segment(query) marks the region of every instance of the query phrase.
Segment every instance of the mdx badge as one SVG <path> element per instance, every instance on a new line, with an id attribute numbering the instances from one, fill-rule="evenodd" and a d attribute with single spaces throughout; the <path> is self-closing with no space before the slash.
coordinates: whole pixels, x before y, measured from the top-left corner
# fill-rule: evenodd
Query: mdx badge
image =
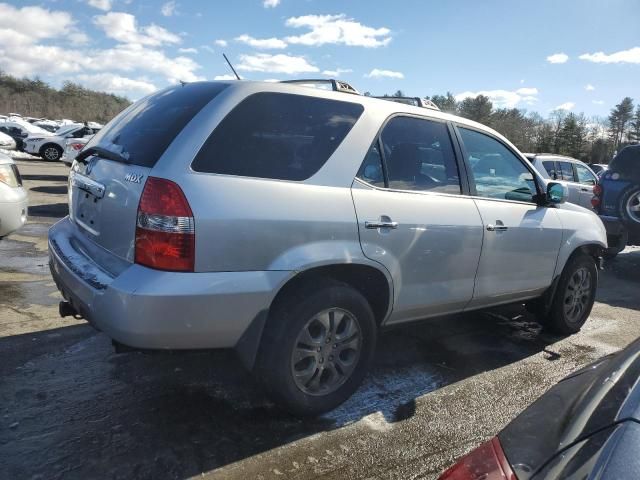
<path id="1" fill-rule="evenodd" d="M 127 173 L 124 178 L 125 180 L 126 181 L 140 184 L 143 177 L 143 175 L 139 174 L 131 173 Z"/>

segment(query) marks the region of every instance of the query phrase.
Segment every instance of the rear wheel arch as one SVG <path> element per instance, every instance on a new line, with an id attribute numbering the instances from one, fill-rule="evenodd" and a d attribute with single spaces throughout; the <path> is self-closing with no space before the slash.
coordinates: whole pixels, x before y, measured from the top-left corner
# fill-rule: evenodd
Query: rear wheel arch
<path id="1" fill-rule="evenodd" d="M 378 327 L 384 322 L 391 308 L 392 297 L 393 299 L 391 279 L 379 269 L 369 265 L 351 263 L 349 264 L 333 264 L 324 266 L 314 267 L 300 272 L 291 278 L 281 287 L 271 303 L 271 308 L 279 302 L 285 301 L 288 297 L 305 288 L 312 288 L 324 279 L 341 282 L 354 288 L 366 298 L 370 305 L 375 317 Z"/>
<path id="2" fill-rule="evenodd" d="M 236 345 L 235 349 L 243 364 L 247 370 L 252 370 L 254 366 L 256 357 L 261 344 L 265 328 L 269 328 L 269 323 L 274 320 L 269 313 L 273 311 L 284 302 L 302 294 L 307 289 L 321 288 L 329 282 L 340 282 L 357 290 L 369 303 L 378 327 L 383 323 L 391 310 L 393 295 L 393 287 L 391 278 L 380 269 L 370 265 L 349 263 L 351 264 L 336 264 L 314 267 L 301 271 L 286 281 L 280 288 L 268 308 L 260 312 L 252 322 Z"/>

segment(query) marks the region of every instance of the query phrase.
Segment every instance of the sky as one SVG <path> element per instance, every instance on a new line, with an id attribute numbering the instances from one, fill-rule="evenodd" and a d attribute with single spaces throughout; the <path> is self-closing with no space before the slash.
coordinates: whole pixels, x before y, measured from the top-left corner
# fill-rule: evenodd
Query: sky
<path id="1" fill-rule="evenodd" d="M 45 0 L 0 1 L 0 70 L 15 76 L 38 77 L 57 87 L 68 80 L 135 100 L 177 81 L 228 79 L 232 75 L 221 54 L 225 52 L 243 78 L 253 80 L 304 78 L 337 78 L 347 81 L 360 91 L 379 95 L 400 90 L 411 96 L 429 96 L 450 91 L 459 99 L 480 94 L 489 96 L 497 107 L 514 107 L 547 114 L 558 108 L 591 115 L 605 116 L 626 95 L 640 103 L 640 0 L 606 0 L 476 1 L 396 0 L 389 2 L 366 0 Z"/>

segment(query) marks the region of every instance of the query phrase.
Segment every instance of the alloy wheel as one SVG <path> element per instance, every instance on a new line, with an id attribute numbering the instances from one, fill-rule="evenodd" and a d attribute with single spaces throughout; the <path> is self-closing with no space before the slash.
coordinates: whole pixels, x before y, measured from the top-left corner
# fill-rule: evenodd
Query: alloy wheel
<path id="1" fill-rule="evenodd" d="M 564 310 L 566 317 L 569 322 L 575 323 L 580 321 L 583 314 L 589 305 L 591 290 L 591 274 L 587 268 L 583 267 L 575 271 L 570 278 L 566 288 L 564 300 Z"/>
<path id="2" fill-rule="evenodd" d="M 626 203 L 626 209 L 627 213 L 631 219 L 640 224 L 640 191 L 637 191 L 630 196 Z"/>
<path id="3" fill-rule="evenodd" d="M 347 381 L 355 369 L 361 353 L 362 337 L 361 329 L 355 316 L 346 310 L 339 308 L 331 308 L 317 314 L 307 322 L 298 335 L 291 357 L 291 371 L 296 386 L 305 393 L 312 395 L 326 395 L 335 391 Z"/>
<path id="4" fill-rule="evenodd" d="M 59 154 L 58 150 L 54 147 L 47 147 L 44 152 L 44 155 L 47 160 L 53 161 L 58 159 L 59 158 Z"/>

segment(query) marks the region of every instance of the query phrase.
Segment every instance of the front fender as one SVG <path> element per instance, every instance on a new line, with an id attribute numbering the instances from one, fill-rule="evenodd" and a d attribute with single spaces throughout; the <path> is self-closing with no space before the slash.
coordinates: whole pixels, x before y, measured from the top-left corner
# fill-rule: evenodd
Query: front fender
<path id="1" fill-rule="evenodd" d="M 563 227 L 563 238 L 556 265 L 555 276 L 560 275 L 570 256 L 578 249 L 585 246 L 596 246 L 606 250 L 607 246 L 607 237 L 604 225 L 598 216 L 594 213 L 588 210 L 578 206 L 570 204 L 566 204 L 557 210 Z"/>

